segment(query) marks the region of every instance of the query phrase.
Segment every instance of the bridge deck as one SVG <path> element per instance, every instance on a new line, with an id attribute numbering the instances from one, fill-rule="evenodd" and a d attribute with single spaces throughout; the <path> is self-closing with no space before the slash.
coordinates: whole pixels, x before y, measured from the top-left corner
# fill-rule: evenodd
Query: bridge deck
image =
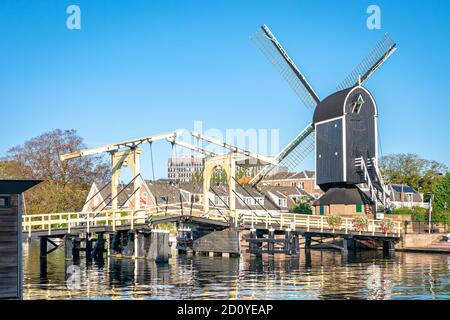
<path id="1" fill-rule="evenodd" d="M 60 236 L 67 234 L 86 232 L 111 232 L 144 228 L 150 219 L 153 225 L 189 221 L 197 224 L 210 225 L 223 228 L 230 227 L 230 220 L 224 214 L 210 213 L 206 215 L 200 209 L 190 210 L 188 215 L 182 210 L 175 208 L 166 210 L 145 209 L 91 212 L 59 213 L 32 215 L 23 216 L 23 232 L 30 236 Z M 282 231 L 287 229 L 304 234 L 330 236 L 357 236 L 361 238 L 400 238 L 402 231 L 401 223 L 384 220 L 377 220 L 367 219 L 358 224 L 354 218 L 341 217 L 339 222 L 333 221 L 326 216 L 317 216 L 287 213 L 257 214 L 253 212 L 245 212 L 239 215 L 239 224 L 242 229 L 261 229 L 266 230 L 271 229 Z"/>

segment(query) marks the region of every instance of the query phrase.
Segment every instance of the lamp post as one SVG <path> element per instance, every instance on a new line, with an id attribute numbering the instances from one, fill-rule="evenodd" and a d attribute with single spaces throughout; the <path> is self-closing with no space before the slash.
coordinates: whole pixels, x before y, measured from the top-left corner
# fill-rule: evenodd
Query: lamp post
<path id="1" fill-rule="evenodd" d="M 431 225 L 432 209 L 432 203 L 434 196 L 434 194 L 432 193 L 430 193 L 431 197 L 430 196 L 429 207 L 429 234 L 431 234 Z"/>

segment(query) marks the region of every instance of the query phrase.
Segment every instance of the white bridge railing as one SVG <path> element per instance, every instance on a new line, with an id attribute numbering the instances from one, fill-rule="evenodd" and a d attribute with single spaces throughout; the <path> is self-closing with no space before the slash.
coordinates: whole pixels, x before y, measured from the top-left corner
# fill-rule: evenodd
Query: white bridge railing
<path id="1" fill-rule="evenodd" d="M 66 229 L 69 234 L 73 228 L 82 228 L 89 232 L 92 227 L 105 226 L 110 226 L 114 232 L 117 226 L 129 226 L 133 229 L 134 225 L 145 224 L 147 220 L 151 217 L 178 216 L 191 214 L 197 216 L 203 215 L 203 211 L 198 208 L 198 205 L 192 205 L 192 212 L 190 204 L 186 203 L 176 203 L 172 204 L 155 206 L 136 210 L 130 209 L 125 209 L 109 210 L 89 212 L 76 212 L 56 213 L 38 214 L 24 215 L 22 218 L 22 230 L 31 236 L 32 232 L 45 231 L 50 235 L 57 230 Z"/>
<path id="2" fill-rule="evenodd" d="M 290 229 L 293 231 L 300 229 L 308 231 L 320 232 L 343 233 L 348 234 L 353 233 L 374 235 L 373 236 L 382 234 L 386 236 L 400 236 L 402 232 L 402 222 L 395 221 L 367 219 L 365 224 L 358 224 L 354 217 L 345 217 L 341 216 L 341 222 L 332 224 L 328 220 L 328 216 L 322 216 L 298 214 L 286 213 L 267 215 L 257 215 L 249 213 L 242 216 L 241 223 L 252 228 L 263 226 L 266 230 L 270 228 L 277 229 Z"/>
<path id="3" fill-rule="evenodd" d="M 125 209 L 88 212 L 50 213 L 46 214 L 26 215 L 22 217 L 22 228 L 30 237 L 33 232 L 45 232 L 49 235 L 58 230 L 67 230 L 68 234 L 73 229 L 80 228 L 89 233 L 93 228 L 101 226 L 110 227 L 114 232 L 118 226 L 128 226 L 131 230 L 136 225 L 141 225 L 147 223 L 148 219 L 156 217 L 189 215 L 222 221 L 231 222 L 234 217 L 230 216 L 229 210 L 211 210 L 205 215 L 201 205 L 197 204 L 192 205 L 188 203 L 178 203 L 174 204 L 163 205 L 137 210 Z M 362 225 L 356 223 L 355 218 L 342 216 L 339 224 L 330 224 L 327 216 L 321 216 L 286 213 L 256 214 L 249 211 L 239 213 L 239 223 L 247 228 L 262 227 L 266 229 L 272 228 L 282 230 L 289 228 L 294 231 L 300 229 L 308 231 L 320 232 L 359 233 L 376 235 L 383 234 L 387 236 L 400 236 L 402 232 L 402 223 L 393 221 L 366 219 L 366 223 Z"/>

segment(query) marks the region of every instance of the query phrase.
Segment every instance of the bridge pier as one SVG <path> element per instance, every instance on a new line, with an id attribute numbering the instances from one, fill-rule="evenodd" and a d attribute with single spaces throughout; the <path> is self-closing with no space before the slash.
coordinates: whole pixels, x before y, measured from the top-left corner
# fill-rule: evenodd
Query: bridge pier
<path id="1" fill-rule="evenodd" d="M 312 240 L 310 235 L 305 235 L 304 238 L 305 240 L 304 249 L 307 250 L 311 249 Z"/>
<path id="2" fill-rule="evenodd" d="M 140 231 L 136 231 L 134 238 L 134 258 L 141 258 L 158 262 L 168 262 L 170 254 L 169 239 L 169 235 L 170 235 L 168 231 L 160 231 L 154 230 L 150 232 Z"/>
<path id="3" fill-rule="evenodd" d="M 39 237 L 40 243 L 40 277 L 42 278 L 46 278 L 47 274 L 47 238 L 45 237 Z"/>
<path id="4" fill-rule="evenodd" d="M 71 260 L 73 259 L 74 261 L 79 260 L 80 256 L 79 254 L 80 250 L 80 241 L 77 237 L 69 235 L 65 235 L 64 238 L 65 259 L 66 260 Z"/>
<path id="5" fill-rule="evenodd" d="M 272 228 L 271 227 L 268 231 L 268 244 L 267 242 L 268 248 L 268 253 L 273 255 L 275 252 L 275 244 L 273 240 L 275 239 L 275 230 Z"/>
<path id="6" fill-rule="evenodd" d="M 298 235 L 293 233 L 291 229 L 289 227 L 285 232 L 285 254 L 291 255 L 295 255 L 298 254 L 299 250 L 299 246 Z"/>
<path id="7" fill-rule="evenodd" d="M 344 253 L 348 253 L 349 250 L 356 250 L 356 241 L 352 238 L 343 238 L 343 242 L 342 251 Z"/>
<path id="8" fill-rule="evenodd" d="M 97 238 L 93 251 L 93 255 L 95 259 L 103 259 L 103 255 L 105 248 L 104 234 L 103 233 L 99 233 L 97 234 Z"/>
<path id="9" fill-rule="evenodd" d="M 85 238 L 85 248 L 86 260 L 91 260 L 92 258 L 92 236 L 90 233 L 86 233 Z"/>
<path id="10" fill-rule="evenodd" d="M 384 241 L 383 242 L 383 255 L 388 256 L 392 255 L 393 254 L 395 250 L 394 243 L 392 240 L 386 240 Z"/>

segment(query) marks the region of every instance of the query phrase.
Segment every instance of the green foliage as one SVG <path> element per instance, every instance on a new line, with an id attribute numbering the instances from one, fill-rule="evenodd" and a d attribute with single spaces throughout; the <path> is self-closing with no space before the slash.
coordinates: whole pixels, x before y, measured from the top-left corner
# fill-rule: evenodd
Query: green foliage
<path id="1" fill-rule="evenodd" d="M 422 159 L 417 155 L 407 153 L 409 154 L 396 154 L 385 156 L 380 160 L 380 170 L 387 183 L 406 184 L 418 191 L 418 192 L 426 194 L 432 192 L 438 180 L 439 175 L 448 170 L 447 165 L 431 160 Z M 428 201 L 427 195 L 424 201 Z"/>
<path id="2" fill-rule="evenodd" d="M 203 182 L 203 173 L 198 171 L 194 173 L 192 177 L 192 182 L 196 184 L 202 184 Z"/>
<path id="3" fill-rule="evenodd" d="M 312 210 L 310 204 L 306 202 L 299 202 L 301 203 L 296 203 L 292 209 L 293 214 L 294 213 L 303 214 L 308 214 L 308 215 L 312 214 Z"/>
<path id="4" fill-rule="evenodd" d="M 412 214 L 411 208 L 403 207 L 399 208 L 396 208 L 392 210 L 391 214 L 398 215 L 408 215 Z"/>
<path id="5" fill-rule="evenodd" d="M 361 215 L 356 217 L 352 220 L 353 227 L 354 226 L 357 231 L 364 231 L 367 229 L 368 225 L 368 219 L 364 216 Z"/>
<path id="6" fill-rule="evenodd" d="M 328 225 L 334 229 L 339 228 L 341 226 L 342 222 L 342 218 L 343 217 L 339 216 L 332 215 L 327 217 L 327 221 Z"/>
<path id="7" fill-rule="evenodd" d="M 380 225 L 380 228 L 383 233 L 388 233 L 392 231 L 394 226 L 394 223 L 392 219 L 388 218 L 383 220 Z"/>
<path id="8" fill-rule="evenodd" d="M 450 202 L 450 173 L 448 172 L 447 172 L 444 177 L 441 178 L 437 183 L 433 191 L 434 196 L 433 203 L 434 210 L 439 211 L 450 213 L 450 208 L 449 210 Z"/>

